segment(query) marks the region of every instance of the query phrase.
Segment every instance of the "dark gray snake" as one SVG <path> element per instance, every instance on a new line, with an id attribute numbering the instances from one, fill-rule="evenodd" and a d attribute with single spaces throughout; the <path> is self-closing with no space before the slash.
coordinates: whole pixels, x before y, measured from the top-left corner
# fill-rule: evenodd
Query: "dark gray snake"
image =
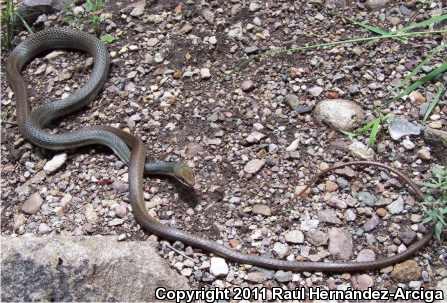
<path id="1" fill-rule="evenodd" d="M 143 174 L 157 174 L 173 176 L 186 185 L 193 186 L 194 177 L 190 169 L 181 163 L 161 162 L 146 162 L 145 147 L 138 138 L 121 130 L 106 126 L 85 127 L 79 130 L 57 134 L 51 134 L 43 129 L 53 120 L 79 110 L 93 100 L 102 88 L 107 78 L 110 60 L 107 50 L 103 43 L 91 35 L 69 28 L 52 28 L 35 33 L 18 45 L 11 53 L 6 68 L 8 80 L 16 98 L 16 115 L 21 135 L 36 145 L 51 150 L 62 150 L 95 144 L 100 144 L 111 148 L 120 159 L 129 164 L 129 185 L 131 206 L 135 218 L 144 230 L 171 241 L 180 241 L 186 244 L 218 255 L 232 261 L 250 264 L 267 268 L 297 271 L 343 272 L 353 272 L 370 270 L 385 267 L 401 261 L 411 256 L 428 243 L 432 236 L 431 230 L 404 252 L 375 261 L 367 262 L 315 262 L 285 261 L 263 256 L 246 255 L 210 240 L 203 239 L 192 234 L 162 224 L 149 215 L 145 207 L 143 192 Z M 32 111 L 28 102 L 26 85 L 20 73 L 26 64 L 41 53 L 54 49 L 73 49 L 85 52 L 94 57 L 94 66 L 88 82 L 65 99 L 45 103 Z M 374 162 L 359 161 L 339 164 L 317 175 L 312 183 L 325 174 L 338 168 L 350 165 L 375 165 L 391 171 L 405 184 L 411 189 L 418 199 L 423 199 L 423 195 L 419 188 L 407 177 L 398 171 L 382 164 Z"/>

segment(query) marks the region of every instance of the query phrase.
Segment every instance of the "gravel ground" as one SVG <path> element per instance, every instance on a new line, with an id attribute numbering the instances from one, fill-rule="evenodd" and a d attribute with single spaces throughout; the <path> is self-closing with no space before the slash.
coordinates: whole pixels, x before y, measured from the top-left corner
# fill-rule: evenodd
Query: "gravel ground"
<path id="1" fill-rule="evenodd" d="M 421 104 L 436 94 L 436 83 L 430 84 L 412 98 L 384 105 L 391 88 L 445 37 L 437 35 L 416 38 L 405 44 L 393 40 L 340 46 L 327 50 L 314 50 L 292 55 L 281 55 L 254 60 L 240 71 L 242 59 L 272 47 L 291 47 L 370 35 L 347 19 L 353 18 L 389 29 L 428 18 L 441 11 L 441 1 L 368 1 L 364 3 L 353 1 L 220 1 L 202 2 L 170 0 L 158 3 L 148 2 L 143 13 L 121 1 L 107 6 L 102 30 L 119 38 L 108 46 L 112 59 L 111 71 L 103 92 L 88 108 L 57 123 L 50 131 L 72 130 L 88 125 L 110 125 L 129 130 L 147 144 L 149 159 L 183 160 L 195 169 L 197 182 L 194 193 L 182 190 L 165 180 L 147 179 L 144 188 L 148 210 L 163 222 L 217 241 L 248 253 L 269 255 L 290 260 L 373 260 L 402 251 L 424 232 L 421 207 L 393 176 L 375 169 L 345 169 L 327 177 L 300 199 L 296 194 L 317 172 L 339 162 L 358 159 L 359 153 L 346 136 L 316 121 L 309 109 L 324 99 L 347 99 L 359 104 L 367 120 L 372 118 L 377 107 L 417 123 Z M 2 127 L 2 234 L 14 234 L 118 235 L 123 241 L 147 238 L 133 218 L 127 198 L 127 168 L 110 150 L 100 147 L 78 149 L 61 156 L 33 146 L 22 139 L 15 124 L 4 123 Z M 358 288 L 433 287 L 447 284 L 447 245 L 435 241 L 411 260 L 397 266 L 358 275 L 278 272 L 227 262 L 181 244 L 160 241 L 160 254 L 190 282 L 192 287 L 254 285 L 294 287 L 303 286 L 323 286 L 333 289 Z M 63 97 L 82 85 L 88 76 L 92 60 L 80 53 L 53 52 L 33 61 L 24 72 L 33 105 Z M 419 182 L 428 178 L 434 165 L 445 163 L 445 149 L 429 145 L 421 135 L 405 136 L 394 141 L 386 130 L 380 136 L 375 150 L 359 154 L 398 168 Z M 2 73 L 2 121 L 15 121 L 14 99 Z M 431 127 L 446 131 L 447 107 L 445 102 L 436 108 L 429 122 Z M 45 22 L 46 27 L 64 25 L 63 15 L 50 15 Z M 429 70 L 447 56 L 445 49 L 424 69 Z M 368 9 L 370 2 L 383 2 L 379 9 Z"/>

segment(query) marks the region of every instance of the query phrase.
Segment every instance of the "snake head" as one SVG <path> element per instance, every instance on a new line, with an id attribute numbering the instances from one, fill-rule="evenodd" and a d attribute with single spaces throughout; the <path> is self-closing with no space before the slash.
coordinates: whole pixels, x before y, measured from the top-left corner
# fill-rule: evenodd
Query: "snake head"
<path id="1" fill-rule="evenodd" d="M 174 169 L 174 177 L 180 182 L 184 185 L 188 187 L 193 187 L 195 183 L 195 177 L 192 169 L 184 163 L 181 162 L 177 164 L 176 165 Z"/>

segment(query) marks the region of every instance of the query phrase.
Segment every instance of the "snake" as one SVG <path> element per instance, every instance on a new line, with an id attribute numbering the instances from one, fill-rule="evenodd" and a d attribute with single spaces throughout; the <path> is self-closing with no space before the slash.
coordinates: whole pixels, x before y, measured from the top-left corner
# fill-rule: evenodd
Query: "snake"
<path id="1" fill-rule="evenodd" d="M 431 229 L 402 252 L 376 260 L 359 262 L 347 261 L 294 261 L 278 259 L 269 256 L 246 254 L 216 242 L 162 223 L 148 213 L 144 202 L 143 183 L 144 175 L 165 175 L 174 178 L 186 186 L 193 188 L 195 179 L 192 169 L 183 162 L 155 161 L 146 162 L 146 149 L 141 139 L 123 130 L 105 125 L 83 127 L 77 130 L 54 133 L 47 132 L 46 128 L 54 120 L 80 110 L 95 99 L 102 89 L 109 73 L 110 57 L 106 47 L 99 39 L 92 35 L 69 27 L 55 27 L 33 33 L 14 48 L 7 61 L 6 70 L 8 82 L 13 92 L 16 103 L 16 118 L 20 134 L 36 146 L 51 150 L 64 150 L 93 145 L 104 145 L 111 149 L 128 167 L 129 198 L 134 218 L 144 231 L 169 241 L 180 241 L 187 245 L 219 256 L 233 262 L 253 265 L 270 269 L 300 272 L 330 272 L 334 273 L 357 272 L 380 269 L 400 262 L 412 256 L 429 243 L 432 237 Z M 23 67 L 40 54 L 57 49 L 68 49 L 87 53 L 95 60 L 87 83 L 66 97 L 58 100 L 46 102 L 32 110 L 28 100 L 26 84 L 21 74 Z M 378 162 L 366 161 L 354 161 L 339 164 L 326 169 L 315 176 L 311 184 L 327 173 L 349 165 L 374 166 L 389 170 L 397 176 L 399 180 L 411 190 L 418 200 L 425 198 L 419 187 L 405 175 L 396 169 Z"/>

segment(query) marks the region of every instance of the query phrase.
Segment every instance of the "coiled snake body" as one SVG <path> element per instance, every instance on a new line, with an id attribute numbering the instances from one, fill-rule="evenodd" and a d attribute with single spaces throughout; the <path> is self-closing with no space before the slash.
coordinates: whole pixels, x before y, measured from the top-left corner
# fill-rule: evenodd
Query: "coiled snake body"
<path id="1" fill-rule="evenodd" d="M 186 244 L 216 254 L 232 261 L 250 264 L 267 268 L 297 271 L 343 272 L 353 272 L 369 270 L 385 267 L 408 258 L 431 240 L 431 231 L 413 244 L 404 252 L 375 261 L 365 262 L 305 262 L 280 260 L 264 256 L 246 255 L 210 240 L 203 239 L 194 235 L 160 223 L 149 215 L 145 207 L 143 193 L 143 174 L 158 174 L 172 176 L 188 186 L 192 186 L 194 182 L 193 174 L 187 166 L 180 163 L 162 162 L 146 162 L 145 148 L 141 141 L 136 137 L 116 128 L 105 126 L 86 127 L 79 130 L 57 134 L 50 134 L 43 128 L 55 119 L 77 111 L 92 101 L 103 87 L 107 77 L 110 61 L 108 53 L 103 43 L 91 35 L 69 28 L 51 28 L 32 35 L 17 46 L 12 52 L 8 60 L 6 69 L 9 83 L 15 95 L 17 120 L 22 136 L 36 145 L 50 150 L 61 150 L 96 144 L 101 144 L 109 147 L 125 162 L 129 164 L 129 180 L 130 200 L 134 217 L 144 230 L 168 240 L 181 241 Z M 46 103 L 31 111 L 27 98 L 26 85 L 20 73 L 24 66 L 39 54 L 54 49 L 73 49 L 85 52 L 94 57 L 94 66 L 90 77 L 86 84 L 64 99 Z M 352 162 L 335 166 L 320 174 L 316 178 L 332 170 L 352 164 L 380 166 L 395 173 L 401 181 L 409 186 L 419 199 L 423 198 L 422 193 L 413 182 L 400 172 L 376 162 Z"/>

